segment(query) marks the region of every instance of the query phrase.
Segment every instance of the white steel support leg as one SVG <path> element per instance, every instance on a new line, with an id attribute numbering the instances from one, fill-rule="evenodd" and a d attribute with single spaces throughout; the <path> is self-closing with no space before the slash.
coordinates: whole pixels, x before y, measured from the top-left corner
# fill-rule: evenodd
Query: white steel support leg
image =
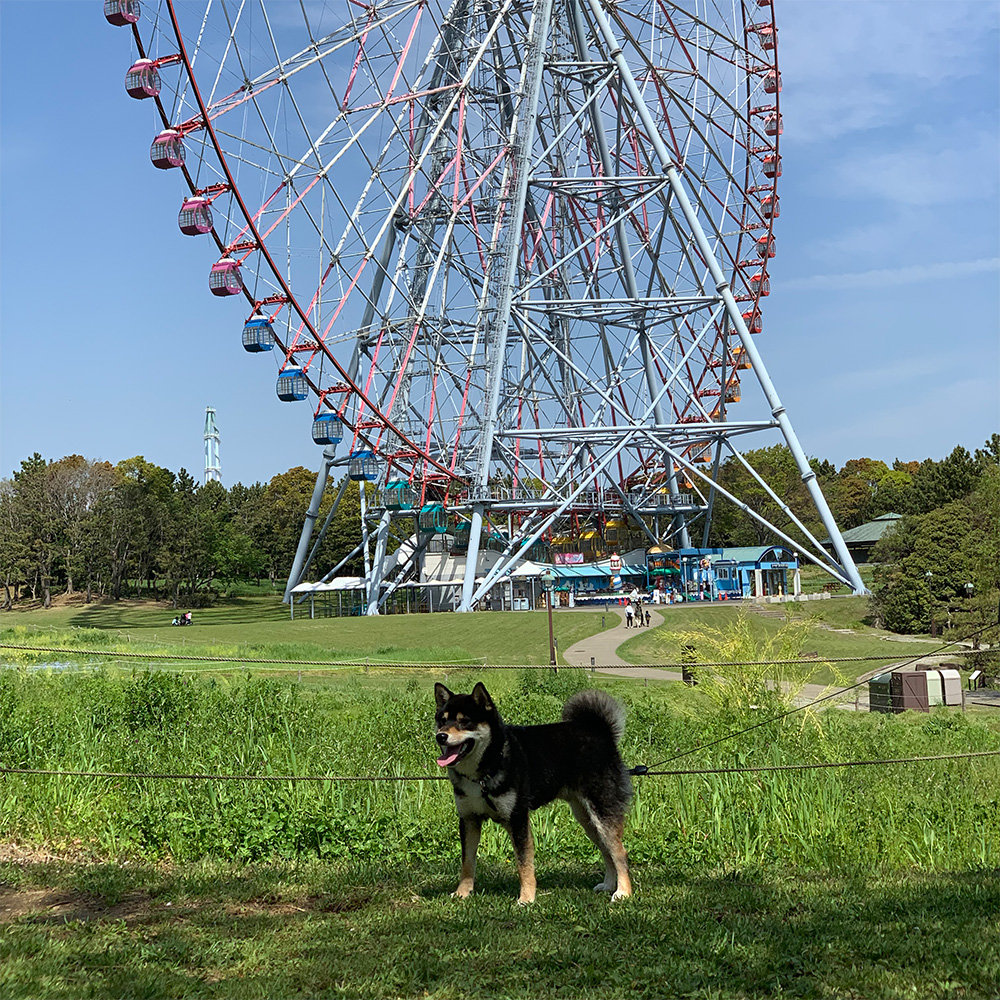
<path id="1" fill-rule="evenodd" d="M 390 510 L 385 510 L 382 514 L 376 534 L 376 540 L 372 571 L 367 586 L 367 604 L 366 615 L 371 616 L 379 615 L 379 592 L 382 584 L 387 544 L 388 531 L 391 520 Z"/>
<path id="2" fill-rule="evenodd" d="M 306 557 L 312 537 L 331 467 L 335 459 L 335 447 L 327 446 L 323 452 L 323 461 L 317 476 L 309 507 L 307 511 L 283 597 L 283 602 L 292 602 L 292 589 L 299 584 L 306 565 Z"/>
<path id="3" fill-rule="evenodd" d="M 530 156 L 535 133 L 543 66 L 553 0 L 536 0 L 529 29 L 521 81 L 521 93 L 511 126 L 510 155 L 505 172 L 493 238 L 486 293 L 492 304 L 487 313 L 489 319 L 485 340 L 487 374 L 485 408 L 473 488 L 482 496 L 488 487 L 503 370 L 506 360 L 506 349 L 529 175 Z M 473 511 L 460 611 L 472 611 L 484 505 L 477 504 Z"/>
<path id="4" fill-rule="evenodd" d="M 723 301 L 732 324 L 739 336 L 767 400 L 800 472 L 809 493 L 832 542 L 841 566 L 857 594 L 867 592 L 800 443 L 743 318 L 732 292 L 694 209 L 653 116 L 646 104 L 603 8 L 601 0 L 587 0 L 595 21 L 602 34 L 636 111 L 664 169 L 670 185 Z"/>

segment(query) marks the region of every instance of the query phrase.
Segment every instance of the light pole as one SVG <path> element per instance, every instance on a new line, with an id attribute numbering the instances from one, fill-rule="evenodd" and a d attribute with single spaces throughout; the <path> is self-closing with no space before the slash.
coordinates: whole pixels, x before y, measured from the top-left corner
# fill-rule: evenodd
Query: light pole
<path id="1" fill-rule="evenodd" d="M 932 570 L 927 570 L 924 574 L 928 589 L 928 602 L 929 622 L 930 634 L 932 637 L 936 635 L 934 616 L 934 606 L 933 593 L 931 588 L 933 576 Z"/>
<path id="2" fill-rule="evenodd" d="M 547 568 L 541 572 L 540 577 L 541 581 L 547 592 L 546 601 L 548 616 L 550 664 L 554 669 L 556 666 L 556 658 L 553 634 L 552 611 L 552 602 L 553 586 L 556 576 L 553 570 Z"/>

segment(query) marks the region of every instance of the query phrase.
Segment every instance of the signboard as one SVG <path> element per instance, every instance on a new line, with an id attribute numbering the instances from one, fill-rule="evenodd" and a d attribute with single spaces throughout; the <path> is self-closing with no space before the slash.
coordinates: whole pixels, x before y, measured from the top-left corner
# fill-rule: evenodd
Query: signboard
<path id="1" fill-rule="evenodd" d="M 554 563 L 557 565 L 580 565 L 584 563 L 584 557 L 583 553 L 567 552 L 569 553 L 556 553 L 554 556 Z"/>

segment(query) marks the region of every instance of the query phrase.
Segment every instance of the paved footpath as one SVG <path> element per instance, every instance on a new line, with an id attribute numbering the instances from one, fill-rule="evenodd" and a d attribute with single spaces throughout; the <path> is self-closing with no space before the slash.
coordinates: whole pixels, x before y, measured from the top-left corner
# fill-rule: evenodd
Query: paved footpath
<path id="1" fill-rule="evenodd" d="M 627 662 L 617 655 L 617 648 L 629 638 L 646 627 L 629 629 L 625 626 L 624 609 L 616 604 L 605 610 L 591 606 L 578 609 L 592 611 L 599 610 L 607 617 L 607 627 L 602 631 L 567 648 L 563 653 L 564 660 L 573 665 L 590 669 L 593 661 L 595 672 L 646 680 L 677 681 L 682 679 L 681 672 L 648 667 L 627 667 Z M 650 611 L 650 629 L 663 624 L 663 614 L 655 609 L 655 605 L 646 605 Z M 558 613 L 568 612 L 568 608 Z"/>
<path id="2" fill-rule="evenodd" d="M 571 646 L 562 653 L 567 663 L 600 673 L 637 679 L 664 681 L 682 681 L 682 674 L 678 671 L 642 666 L 628 666 L 626 661 L 617 655 L 617 648 L 640 630 L 626 628 L 624 609 L 616 604 L 606 609 L 592 606 L 572 609 L 561 609 L 557 614 L 572 613 L 577 610 L 599 611 L 607 617 L 607 628 Z M 835 695 L 836 688 L 818 684 L 805 684 L 797 687 L 792 704 L 803 705 L 829 695 Z M 835 696 L 830 698 L 831 705 L 848 710 L 869 711 L 867 685 L 862 685 L 854 691 L 848 691 L 843 702 L 838 702 Z M 650 604 L 651 628 L 664 624 L 664 614 Z M 892 669 L 895 664 L 885 663 L 863 675 L 864 679 L 875 674 Z"/>

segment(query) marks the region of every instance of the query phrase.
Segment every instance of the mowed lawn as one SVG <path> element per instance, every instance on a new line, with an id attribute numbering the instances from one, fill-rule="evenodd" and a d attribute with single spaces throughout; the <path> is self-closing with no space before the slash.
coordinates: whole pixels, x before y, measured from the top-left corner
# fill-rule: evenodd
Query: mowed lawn
<path id="1" fill-rule="evenodd" d="M 239 868 L 217 863 L 187 867 L 44 864 L 0 869 L 0 994 L 8 1000 L 81 997 L 132 998 L 364 998 L 368 1000 L 477 998 L 614 1000 L 618 998 L 733 1000 L 777 997 L 989 1000 L 1000 991 L 996 915 L 1000 910 L 1000 880 L 995 872 L 877 876 L 797 875 L 762 871 L 675 872 L 666 863 L 637 871 L 637 895 L 614 905 L 591 891 L 595 871 L 547 858 L 540 862 L 540 893 L 530 908 L 515 905 L 516 877 L 512 867 L 485 866 L 481 891 L 464 902 L 450 898 L 456 873 L 441 864 L 400 868 L 389 862 L 382 868 L 280 863 Z"/>
<path id="2" fill-rule="evenodd" d="M 98 629 L 118 648 L 135 652 L 174 650 L 181 654 L 252 658 L 267 647 L 270 655 L 290 660 L 349 660 L 441 664 L 464 663 L 541 665 L 549 662 L 548 620 L 545 611 L 419 614 L 309 619 L 307 607 L 299 607 L 295 621 L 277 596 L 230 599 L 193 612 L 193 624 L 182 628 L 169 625 L 175 612 L 162 603 L 128 601 L 85 604 L 80 601 L 46 610 L 38 608 L 4 614 L 2 627 L 19 627 L 16 638 L 7 633 L 3 641 L 28 645 L 35 633 L 45 646 L 49 630 Z M 818 683 L 853 680 L 886 664 L 925 654 L 941 645 L 927 640 L 902 638 L 862 625 L 866 598 L 844 598 L 766 607 L 777 616 L 768 618 L 746 610 L 755 631 L 763 639 L 779 631 L 787 618 L 812 622 L 802 649 L 810 678 Z M 617 654 L 631 664 L 654 664 L 679 660 L 681 643 L 670 634 L 710 627 L 724 630 L 743 610 L 739 604 L 662 605 L 663 626 L 624 635 Z M 552 617 L 559 662 L 565 663 L 563 652 L 577 642 L 620 623 L 614 611 L 557 608 Z M 809 662 L 829 657 L 873 657 L 887 659 L 838 664 L 834 669 L 816 668 Z M 80 635 L 78 644 L 85 648 L 88 638 Z"/>
<path id="3" fill-rule="evenodd" d="M 308 605 L 297 608 L 295 621 L 278 597 L 250 597 L 221 601 L 213 607 L 193 610 L 193 625 L 178 628 L 169 625 L 175 613 L 162 603 L 128 601 L 70 605 L 6 613 L 0 625 L 9 628 L 20 626 L 28 630 L 18 641 L 27 644 L 32 629 L 40 635 L 56 629 L 98 629 L 118 643 L 135 651 L 165 647 L 186 653 L 227 655 L 241 649 L 245 656 L 265 648 L 291 660 L 313 659 L 328 660 L 362 659 L 432 663 L 544 664 L 549 662 L 548 622 L 546 612 L 493 612 L 420 614 L 361 617 L 308 618 Z M 560 651 L 601 629 L 601 613 L 577 610 L 554 614 L 555 635 Z"/>

